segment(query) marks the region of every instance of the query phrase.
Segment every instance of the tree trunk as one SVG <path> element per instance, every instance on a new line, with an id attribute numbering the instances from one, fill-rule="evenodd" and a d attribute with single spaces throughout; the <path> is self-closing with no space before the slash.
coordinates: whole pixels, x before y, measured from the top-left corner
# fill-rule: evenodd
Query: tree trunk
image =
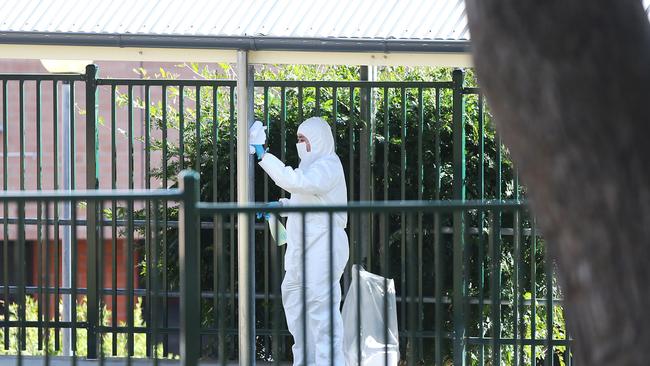
<path id="1" fill-rule="evenodd" d="M 576 340 L 575 359 L 581 365 L 646 365 L 650 356 L 650 119 L 650 27 L 640 0 L 589 1 L 585 0 L 466 0 L 476 69 L 480 83 L 495 116 L 497 127 L 517 164 L 553 258 L 557 261 L 561 284 L 565 297 L 570 332 Z"/>

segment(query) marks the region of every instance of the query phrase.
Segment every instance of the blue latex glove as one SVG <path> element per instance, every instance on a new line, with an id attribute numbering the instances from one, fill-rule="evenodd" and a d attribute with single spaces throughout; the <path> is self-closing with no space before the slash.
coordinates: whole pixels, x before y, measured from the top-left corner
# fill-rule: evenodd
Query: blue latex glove
<path id="1" fill-rule="evenodd" d="M 263 146 L 264 145 L 251 145 L 254 147 L 258 160 L 262 160 L 262 158 L 266 151 L 265 150 Z"/>
<path id="2" fill-rule="evenodd" d="M 270 213 L 266 212 L 257 212 L 256 214 L 256 218 L 258 219 L 262 219 L 263 216 L 267 221 L 270 217 Z M 265 205 L 267 207 L 281 207 L 282 205 L 281 203 L 276 201 L 277 202 L 270 202 Z"/>

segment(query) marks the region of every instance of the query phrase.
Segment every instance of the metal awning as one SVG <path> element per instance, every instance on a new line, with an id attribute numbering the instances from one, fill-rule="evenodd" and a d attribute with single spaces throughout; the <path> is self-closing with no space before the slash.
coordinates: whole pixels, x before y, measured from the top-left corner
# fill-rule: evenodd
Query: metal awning
<path id="1" fill-rule="evenodd" d="M 469 61 L 469 35 L 463 0 L 329 0 L 251 0 L 239 1 L 217 0 L 161 0 L 133 2 L 128 0 L 28 0 L 24 1 L 0 0 L 3 16 L 0 26 L 0 57 L 41 58 L 55 58 L 65 55 L 70 58 L 125 60 L 192 61 L 236 62 L 236 50 L 249 50 L 252 63 L 324 63 L 424 65 L 453 64 L 461 67 Z"/>

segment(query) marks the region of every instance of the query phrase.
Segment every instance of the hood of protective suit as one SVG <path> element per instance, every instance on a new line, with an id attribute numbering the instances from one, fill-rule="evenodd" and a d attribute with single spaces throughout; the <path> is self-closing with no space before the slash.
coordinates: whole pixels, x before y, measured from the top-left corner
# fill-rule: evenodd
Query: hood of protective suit
<path id="1" fill-rule="evenodd" d="M 334 139 L 331 131 L 331 127 L 323 118 L 317 117 L 312 117 L 300 124 L 297 132 L 305 136 L 309 141 L 311 147 L 311 151 L 306 153 L 301 159 L 299 166 L 302 170 L 315 161 L 321 158 L 335 153 L 334 144 Z"/>

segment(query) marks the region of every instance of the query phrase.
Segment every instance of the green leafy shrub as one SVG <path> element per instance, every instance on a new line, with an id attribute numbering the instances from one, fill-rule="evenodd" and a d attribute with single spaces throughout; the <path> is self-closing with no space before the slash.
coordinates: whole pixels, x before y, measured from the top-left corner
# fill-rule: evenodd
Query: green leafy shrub
<path id="1" fill-rule="evenodd" d="M 49 340 L 46 340 L 46 335 L 43 318 L 43 327 L 39 328 L 33 327 L 26 328 L 25 341 L 25 349 L 20 351 L 22 355 L 43 355 L 47 353 L 52 356 L 62 355 L 62 349 L 55 349 L 55 329 L 49 329 L 48 333 Z M 18 355 L 19 335 L 19 327 L 11 327 L 9 331 L 10 347 L 6 349 L 0 345 L 0 355 Z M 39 315 L 38 302 L 34 297 L 26 296 L 25 301 L 25 321 L 39 321 Z M 76 332 L 76 355 L 82 357 L 87 355 L 87 330 L 79 328 Z M 140 358 L 146 357 L 146 337 L 144 333 L 134 333 L 134 352 L 133 357 Z M 127 357 L 127 333 L 117 333 L 117 357 Z M 100 337 L 103 353 L 106 357 L 112 356 L 113 340 L 112 334 L 104 334 Z M 134 327 L 145 327 L 146 325 L 142 317 L 142 299 L 138 298 L 134 310 Z M 87 310 L 86 301 L 83 299 L 76 302 L 77 321 L 82 322 L 86 321 Z M 9 303 L 9 320 L 18 321 L 18 303 Z M 109 326 L 112 313 L 102 305 L 102 324 Z M 157 353 L 157 358 L 166 358 L 173 359 L 179 356 L 171 354 L 164 357 L 161 344 L 155 346 Z M 5 330 L 3 326 L 0 330 L 0 340 L 4 340 Z M 63 312 L 63 303 L 59 301 L 59 312 Z M 4 320 L 4 314 L 0 312 L 0 320 Z M 119 326 L 124 327 L 126 323 L 120 322 Z M 39 332 L 41 332 L 41 340 L 39 343 Z M 50 318 L 51 323 L 55 320 Z"/>

